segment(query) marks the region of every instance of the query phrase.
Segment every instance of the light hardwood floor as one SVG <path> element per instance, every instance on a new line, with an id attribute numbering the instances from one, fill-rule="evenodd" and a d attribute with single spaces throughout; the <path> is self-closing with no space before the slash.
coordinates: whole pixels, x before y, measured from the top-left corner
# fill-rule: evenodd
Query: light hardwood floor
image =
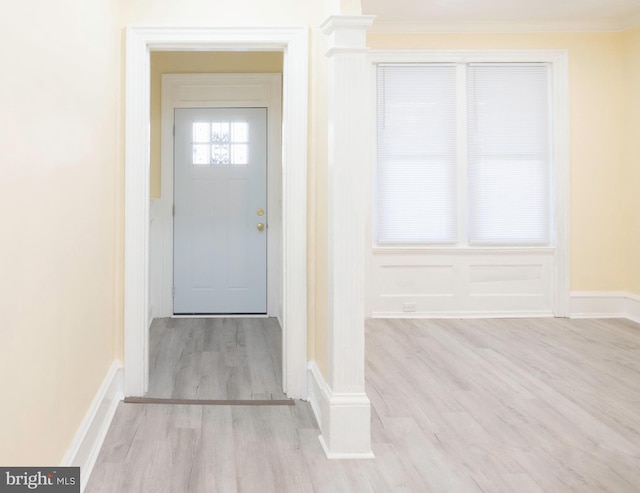
<path id="1" fill-rule="evenodd" d="M 150 329 L 150 347 L 149 390 L 146 396 L 155 398 L 229 400 L 270 400 L 287 398 L 282 392 L 281 328 L 275 318 L 162 318 L 154 320 Z"/>
<path id="2" fill-rule="evenodd" d="M 529 319 L 525 320 L 375 320 L 367 322 L 367 391 L 372 403 L 372 443 L 376 460 L 330 461 L 325 458 L 317 439 L 318 430 L 307 402 L 285 407 L 176 406 L 120 405 L 87 488 L 87 493 L 110 492 L 351 492 L 494 492 L 517 493 L 540 492 L 603 492 L 620 493 L 640 491 L 640 326 L 626 321 Z"/>

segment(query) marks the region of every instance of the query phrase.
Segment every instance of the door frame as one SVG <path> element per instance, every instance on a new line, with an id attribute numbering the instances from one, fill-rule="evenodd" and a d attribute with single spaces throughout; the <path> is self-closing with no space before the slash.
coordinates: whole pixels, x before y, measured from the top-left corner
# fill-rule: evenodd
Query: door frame
<path id="1" fill-rule="evenodd" d="M 308 69 L 308 27 L 221 28 L 151 27 L 128 26 L 126 31 L 125 104 L 125 193 L 124 255 L 124 387 L 126 396 L 142 396 L 148 388 L 149 326 L 151 321 L 149 287 L 149 234 L 150 212 L 149 184 L 150 88 L 150 51 L 280 51 L 284 52 L 282 116 L 282 286 L 283 390 L 290 398 L 307 399 L 307 260 L 306 243 Z"/>
<path id="2" fill-rule="evenodd" d="M 174 109 L 179 108 L 228 108 L 267 107 L 267 201 L 266 205 L 268 226 L 267 245 L 267 316 L 276 317 L 282 327 L 282 229 L 281 218 L 282 174 L 281 157 L 282 151 L 281 122 L 281 73 L 257 73 L 235 74 L 210 73 L 206 74 L 163 74 L 161 94 L 161 194 L 157 211 L 161 232 L 160 250 L 161 266 L 151 266 L 151 270 L 160 267 L 156 278 L 160 279 L 159 286 L 150 286 L 151 300 L 158 299 L 160 303 L 157 308 L 152 302 L 152 317 L 174 317 L 172 289 L 174 269 L 173 249 L 174 245 L 173 208 L 174 202 Z M 161 293 L 153 292 L 159 288 Z"/>

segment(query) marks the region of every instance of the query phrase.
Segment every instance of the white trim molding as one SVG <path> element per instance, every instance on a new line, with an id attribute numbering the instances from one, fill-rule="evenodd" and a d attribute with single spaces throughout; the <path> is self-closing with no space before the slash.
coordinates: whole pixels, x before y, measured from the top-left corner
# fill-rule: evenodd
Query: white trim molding
<path id="1" fill-rule="evenodd" d="M 369 440 L 370 426 L 370 402 L 364 393 L 351 394 L 347 393 L 337 394 L 333 392 L 325 380 L 315 361 L 311 361 L 308 368 L 309 380 L 309 400 L 321 432 L 319 440 L 328 459 L 369 459 L 374 458 L 373 452 L 369 450 L 358 451 L 358 445 Z M 349 452 L 338 452 L 334 450 L 348 450 Z"/>
<path id="2" fill-rule="evenodd" d="M 370 404 L 365 392 L 364 365 L 364 337 L 365 263 L 364 259 L 366 218 L 370 195 L 368 180 L 363 180 L 369 173 L 371 158 L 370 148 L 373 136 L 373 116 L 370 93 L 369 68 L 366 49 L 366 32 L 375 18 L 371 16 L 331 16 L 320 26 L 328 41 L 328 242 L 328 363 L 326 385 L 322 394 L 327 402 L 322 413 L 322 443 L 328 457 L 370 457 Z"/>
<path id="3" fill-rule="evenodd" d="M 640 296 L 627 292 L 612 291 L 602 292 L 588 291 L 590 292 L 571 292 L 571 318 L 625 318 L 640 324 Z"/>
<path id="4" fill-rule="evenodd" d="M 79 466 L 81 470 L 81 491 L 84 491 L 119 403 L 124 398 L 123 387 L 123 373 L 120 361 L 114 361 L 108 371 L 73 439 L 66 453 L 61 462 L 61 466 Z"/>
<path id="5" fill-rule="evenodd" d="M 292 398 L 307 398 L 307 259 L 306 250 L 308 67 L 308 27 L 142 27 L 129 26 L 126 33 L 125 221 L 124 342 L 125 396 L 143 396 L 148 386 L 148 326 L 146 322 L 149 310 L 149 141 L 150 51 L 282 51 L 284 55 L 283 82 L 283 145 L 282 149 L 283 191 L 282 225 L 283 229 L 283 283 L 282 318 L 283 340 L 287 342 L 283 350 L 283 383 L 286 394 Z"/>
<path id="6" fill-rule="evenodd" d="M 497 34 L 568 32 L 621 32 L 636 27 L 640 25 L 640 15 L 636 14 L 622 18 L 588 19 L 576 19 L 555 21 L 551 20 L 545 21 L 526 20 L 516 21 L 495 20 L 479 21 L 440 21 L 436 20 L 423 22 L 381 21 L 376 21 L 371 30 L 371 34 L 467 34 Z"/>
<path id="7" fill-rule="evenodd" d="M 542 311 L 537 312 L 533 311 L 525 311 L 519 310 L 510 312 L 508 311 L 493 311 L 488 310 L 484 311 L 467 311 L 463 312 L 457 311 L 425 311 L 407 312 L 391 311 L 387 312 L 381 311 L 373 311 L 370 318 L 377 319 L 495 319 L 536 318 L 553 318 L 553 313 Z"/>
<path id="8" fill-rule="evenodd" d="M 163 282 L 163 249 L 157 247 L 162 245 L 164 229 L 161 198 L 151 198 L 150 203 L 149 240 L 149 277 L 150 295 L 148 311 L 148 321 L 147 325 L 150 326 L 154 318 L 162 316 L 163 304 L 162 290 Z"/>

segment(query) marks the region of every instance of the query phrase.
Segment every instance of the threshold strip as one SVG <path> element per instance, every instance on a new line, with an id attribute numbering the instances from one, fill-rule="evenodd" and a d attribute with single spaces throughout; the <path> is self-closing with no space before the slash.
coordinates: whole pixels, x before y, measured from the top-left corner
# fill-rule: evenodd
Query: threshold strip
<path id="1" fill-rule="evenodd" d="M 214 406 L 294 406 L 296 402 L 292 399 L 270 400 L 217 400 L 195 399 L 182 399 L 160 398 L 138 397 L 124 397 L 124 403 L 139 404 L 154 404 L 177 405 L 191 405 Z"/>

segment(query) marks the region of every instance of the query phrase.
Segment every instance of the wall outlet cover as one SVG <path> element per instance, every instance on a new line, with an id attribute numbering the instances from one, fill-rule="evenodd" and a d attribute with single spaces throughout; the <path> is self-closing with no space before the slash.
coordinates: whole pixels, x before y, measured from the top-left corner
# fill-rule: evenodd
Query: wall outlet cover
<path id="1" fill-rule="evenodd" d="M 417 310 L 417 304 L 415 303 L 403 303 L 403 311 L 406 312 L 416 312 Z"/>

